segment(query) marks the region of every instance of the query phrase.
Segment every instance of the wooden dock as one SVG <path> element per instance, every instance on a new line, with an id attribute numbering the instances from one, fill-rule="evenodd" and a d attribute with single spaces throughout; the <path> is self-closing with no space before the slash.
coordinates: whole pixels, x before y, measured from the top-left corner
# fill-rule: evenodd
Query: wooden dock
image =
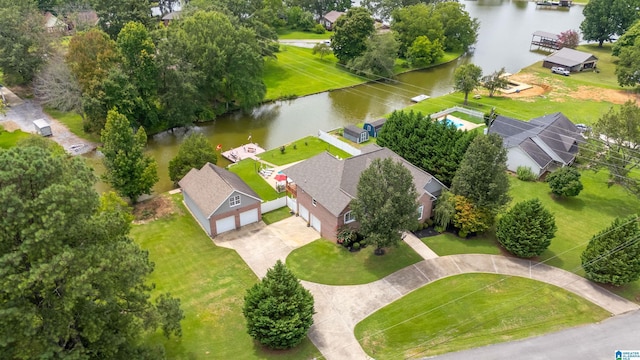
<path id="1" fill-rule="evenodd" d="M 222 156 L 232 162 L 235 163 L 247 158 L 253 158 L 257 155 L 266 151 L 255 143 L 248 143 L 250 144 L 245 144 L 239 147 L 228 150 L 221 153 Z"/>
<path id="2" fill-rule="evenodd" d="M 418 103 L 422 101 L 426 100 L 430 98 L 430 96 L 423 94 L 416 96 L 412 98 L 411 99 L 412 102 Z"/>

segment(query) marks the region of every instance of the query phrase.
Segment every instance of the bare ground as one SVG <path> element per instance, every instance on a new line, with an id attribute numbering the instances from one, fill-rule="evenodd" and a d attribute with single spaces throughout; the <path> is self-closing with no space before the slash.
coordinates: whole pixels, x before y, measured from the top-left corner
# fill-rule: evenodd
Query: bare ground
<path id="1" fill-rule="evenodd" d="M 133 210 L 134 220 L 134 224 L 143 224 L 168 216 L 174 213 L 181 212 L 175 205 L 171 198 L 168 194 L 161 194 L 150 199 L 140 202 L 135 205 Z"/>

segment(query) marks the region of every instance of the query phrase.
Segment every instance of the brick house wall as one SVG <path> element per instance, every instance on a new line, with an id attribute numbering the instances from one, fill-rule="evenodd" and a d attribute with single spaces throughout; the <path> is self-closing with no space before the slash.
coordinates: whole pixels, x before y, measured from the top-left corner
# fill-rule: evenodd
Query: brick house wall
<path id="1" fill-rule="evenodd" d="M 321 228 L 320 235 L 324 238 L 329 240 L 336 241 L 338 222 L 335 216 L 334 216 L 323 206 L 318 201 L 314 207 L 312 197 L 307 193 L 298 184 L 297 200 L 298 212 L 299 214 L 299 207 L 304 206 L 309 211 L 310 215 L 312 214 L 321 221 Z M 308 226 L 311 218 L 311 217 L 309 216 Z"/>
<path id="2" fill-rule="evenodd" d="M 255 202 L 241 207 L 236 208 L 232 208 L 232 210 L 222 213 L 214 215 L 209 219 L 209 221 L 211 232 L 211 237 L 215 237 L 217 234 L 216 221 L 222 219 L 226 218 L 230 216 L 235 216 L 235 225 L 237 229 L 240 228 L 240 213 L 242 213 L 249 210 L 256 209 L 258 210 L 258 221 L 262 221 L 262 216 L 260 204 L 259 202 Z"/>

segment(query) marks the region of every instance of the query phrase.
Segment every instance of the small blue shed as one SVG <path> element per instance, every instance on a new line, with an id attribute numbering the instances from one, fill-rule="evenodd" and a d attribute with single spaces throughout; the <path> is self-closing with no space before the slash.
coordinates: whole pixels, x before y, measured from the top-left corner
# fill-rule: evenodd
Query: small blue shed
<path id="1" fill-rule="evenodd" d="M 387 119 L 386 118 L 382 118 L 380 119 L 379 119 L 369 123 L 365 122 L 363 127 L 368 133 L 370 138 L 371 137 L 377 137 L 379 131 L 385 123 Z"/>
<path id="2" fill-rule="evenodd" d="M 369 134 L 366 130 L 353 125 L 348 125 L 344 127 L 343 134 L 345 138 L 358 144 L 367 141 L 369 138 Z"/>

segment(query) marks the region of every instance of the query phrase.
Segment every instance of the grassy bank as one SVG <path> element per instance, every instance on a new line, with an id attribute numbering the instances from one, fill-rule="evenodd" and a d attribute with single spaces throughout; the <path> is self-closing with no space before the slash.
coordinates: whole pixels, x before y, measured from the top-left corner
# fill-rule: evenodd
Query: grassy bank
<path id="1" fill-rule="evenodd" d="M 7 149 L 15 146 L 20 140 L 31 136 L 31 134 L 22 131 L 18 129 L 11 132 L 5 131 L 3 127 L 0 124 L 0 148 Z"/>
<path id="2" fill-rule="evenodd" d="M 288 351 L 269 351 L 256 344 L 247 334 L 245 321 L 242 314 L 243 298 L 247 289 L 257 282 L 257 278 L 234 250 L 216 247 L 182 205 L 180 194 L 172 197 L 179 213 L 142 225 L 133 226 L 131 235 L 142 248 L 149 251 L 149 257 L 156 265 L 149 281 L 156 284 L 155 294 L 168 292 L 181 299 L 181 305 L 186 317 L 182 322 L 183 336 L 178 339 L 166 340 L 160 333 L 149 341 L 163 344 L 167 351 L 167 358 L 188 360 L 197 359 L 309 359 L 319 356 L 319 352 L 307 338 L 295 349 Z"/>
<path id="3" fill-rule="evenodd" d="M 74 112 L 64 112 L 51 108 L 48 107 L 44 108 L 44 112 L 51 117 L 59 121 L 65 125 L 72 133 L 81 138 L 86 139 L 93 142 L 100 142 L 100 136 L 96 134 L 89 134 L 84 131 L 82 122 L 82 117 L 78 114 Z"/>
<path id="4" fill-rule="evenodd" d="M 419 358 L 491 344 L 525 338 L 578 325 L 596 322 L 608 317 L 609 313 L 588 301 L 560 288 L 528 279 L 489 274 L 465 274 L 441 280 L 417 290 L 380 310 L 356 325 L 355 335 L 367 353 L 372 357 L 378 359 Z"/>
<path id="5" fill-rule="evenodd" d="M 282 40 L 295 40 L 299 39 L 306 40 L 326 40 L 330 39 L 333 34 L 333 32 L 328 31 L 324 33 L 319 34 L 312 32 L 294 30 L 290 29 L 281 28 L 277 30 L 278 38 Z"/>
<path id="6" fill-rule="evenodd" d="M 267 201 L 273 200 L 284 195 L 284 193 L 278 194 L 266 181 L 258 172 L 260 166 L 254 159 L 246 159 L 234 164 L 228 168 L 230 171 L 238 175 L 252 189 L 259 195 L 262 200 Z"/>
<path id="7" fill-rule="evenodd" d="M 260 159 L 275 165 L 283 165 L 307 159 L 323 152 L 327 151 L 333 155 L 338 156 L 343 159 L 351 156 L 351 155 L 333 146 L 314 136 L 309 136 L 284 145 L 284 152 L 281 151 L 281 147 L 275 148 L 259 155 L 258 156 Z"/>

